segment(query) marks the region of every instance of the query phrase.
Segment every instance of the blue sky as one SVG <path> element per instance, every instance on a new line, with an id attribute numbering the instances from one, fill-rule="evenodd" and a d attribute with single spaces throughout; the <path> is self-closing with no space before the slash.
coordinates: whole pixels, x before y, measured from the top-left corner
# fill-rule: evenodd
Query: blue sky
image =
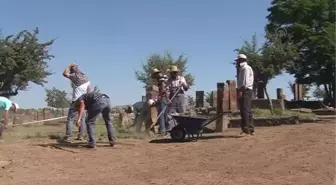
<path id="1" fill-rule="evenodd" d="M 40 37 L 42 41 L 57 38 L 50 51 L 56 57 L 48 63 L 54 74 L 48 78 L 48 83 L 43 87 L 32 85 L 28 91 L 21 92 L 14 100 L 21 104 L 25 108 L 36 108 L 46 106 L 44 88 L 56 87 L 71 92 L 70 82 L 61 75 L 65 67 L 74 60 L 83 71 L 87 73 L 92 83 L 99 86 L 102 91 L 110 96 L 113 105 L 128 104 L 140 100 L 144 92 L 142 85 L 135 79 L 134 72 L 153 53 L 162 53 L 169 51 L 176 56 L 183 53 L 189 58 L 188 70 L 195 76 L 196 84 L 188 93 L 194 95 L 196 90 L 212 91 L 216 89 L 216 83 L 235 78 L 235 70 L 231 63 L 237 54 L 233 50 L 241 46 L 243 39 L 250 39 L 253 33 L 257 33 L 260 43 L 263 41 L 264 29 L 266 22 L 267 11 L 270 1 L 266 0 L 251 1 L 247 0 L 236 0 L 232 1 L 216 0 L 207 1 L 203 0 L 172 0 L 168 1 L 148 0 L 137 1 L 133 0 L 102 0 L 98 1 L 80 0 L 59 0 L 55 1 L 35 0 L 28 1 L 20 0 L 0 0 L 0 27 L 5 35 L 16 33 L 24 29 L 31 30 L 38 26 L 40 30 Z M 287 87 L 288 82 L 293 80 L 288 74 L 272 80 L 269 85 L 269 92 L 272 97 L 276 96 L 276 87 L 282 87 L 287 97 L 292 98 L 290 91 Z"/>

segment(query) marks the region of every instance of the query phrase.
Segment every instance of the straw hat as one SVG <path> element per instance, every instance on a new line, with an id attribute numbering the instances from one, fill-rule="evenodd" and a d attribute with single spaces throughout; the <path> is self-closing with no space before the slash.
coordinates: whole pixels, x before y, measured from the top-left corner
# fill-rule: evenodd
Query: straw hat
<path id="1" fill-rule="evenodd" d="M 171 68 L 166 71 L 168 72 L 179 72 L 180 71 L 177 66 L 174 65 L 170 67 Z"/>
<path id="2" fill-rule="evenodd" d="M 152 70 L 152 74 L 155 74 L 161 72 L 161 71 L 156 68 L 153 68 Z"/>

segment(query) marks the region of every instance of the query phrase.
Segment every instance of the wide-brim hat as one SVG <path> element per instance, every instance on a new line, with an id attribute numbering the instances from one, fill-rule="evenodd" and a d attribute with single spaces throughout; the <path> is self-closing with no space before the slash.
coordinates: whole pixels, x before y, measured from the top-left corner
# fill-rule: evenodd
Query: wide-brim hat
<path id="1" fill-rule="evenodd" d="M 155 74 L 161 72 L 159 69 L 155 68 L 152 69 L 152 74 Z"/>
<path id="2" fill-rule="evenodd" d="M 171 66 L 170 69 L 169 69 L 166 71 L 171 73 L 172 72 L 179 72 L 180 71 L 177 66 Z"/>

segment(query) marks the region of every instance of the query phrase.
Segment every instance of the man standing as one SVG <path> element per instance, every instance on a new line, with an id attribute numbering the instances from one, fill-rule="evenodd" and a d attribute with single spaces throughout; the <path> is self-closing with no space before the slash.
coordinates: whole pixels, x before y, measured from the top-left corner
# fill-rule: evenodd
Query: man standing
<path id="1" fill-rule="evenodd" d="M 14 114 L 19 109 L 19 105 L 17 103 L 13 103 L 12 101 L 5 97 L 0 96 L 0 110 L 4 110 L 4 122 L 2 127 L 0 127 L 0 136 L 2 136 L 2 132 L 6 129 L 7 129 L 9 117 L 9 110 L 13 110 Z"/>
<path id="2" fill-rule="evenodd" d="M 93 148 L 95 148 L 96 145 L 94 133 L 94 124 L 96 119 L 99 115 L 101 113 L 107 129 L 109 143 L 112 148 L 115 144 L 115 142 L 116 138 L 113 131 L 113 126 L 111 122 L 110 116 L 111 108 L 110 101 L 109 97 L 105 94 L 100 93 L 96 92 L 89 92 L 79 97 L 75 103 L 76 106 L 75 106 L 78 111 L 79 116 L 78 114 L 77 126 L 79 127 L 83 126 L 82 123 L 82 119 L 84 115 L 84 110 L 87 110 L 87 119 L 86 121 L 87 131 L 89 139 L 88 147 Z"/>
<path id="3" fill-rule="evenodd" d="M 152 72 L 152 78 L 156 80 L 157 81 L 158 91 L 158 102 L 156 102 L 157 108 L 159 111 L 159 113 L 163 111 L 164 111 L 160 116 L 158 119 L 159 123 L 159 134 L 165 134 L 166 130 L 167 117 L 166 110 L 164 110 L 167 104 L 167 98 L 166 85 L 168 78 L 168 76 L 161 73 L 161 71 L 155 68 Z"/>
<path id="4" fill-rule="evenodd" d="M 168 114 L 177 113 L 182 113 L 184 112 L 185 100 L 185 91 L 187 91 L 189 87 L 184 77 L 178 74 L 179 70 L 177 66 L 171 66 L 170 70 L 169 68 L 170 77 L 167 82 L 168 100 L 168 108 L 167 112 Z M 170 128 L 166 130 L 169 132 Z M 175 97 L 172 96 L 176 95 L 175 96 Z"/>
<path id="5" fill-rule="evenodd" d="M 65 141 L 71 141 L 72 135 L 72 130 L 73 122 L 75 121 L 76 113 L 74 106 L 74 102 L 81 96 L 86 93 L 92 91 L 92 89 L 90 85 L 90 82 L 87 77 L 83 72 L 79 70 L 78 66 L 76 64 L 72 63 L 64 70 L 63 75 L 65 77 L 69 79 L 70 79 L 72 85 L 73 91 L 72 98 L 72 102 L 69 108 L 68 113 L 66 125 L 66 132 Z M 82 140 L 83 138 L 84 131 L 85 127 L 81 124 L 83 126 L 79 127 L 79 132 L 77 140 Z M 82 117 L 82 122 L 84 122 L 85 116 L 84 114 Z"/>
<path id="6" fill-rule="evenodd" d="M 239 54 L 236 59 L 235 59 L 238 70 L 239 70 L 238 81 L 237 86 L 238 84 L 238 91 L 237 89 L 240 110 L 241 120 L 241 127 L 242 131 L 241 134 L 242 136 L 249 135 L 254 135 L 254 131 L 253 118 L 251 107 L 251 103 L 253 92 L 254 75 L 253 70 L 247 63 L 247 59 L 246 55 L 242 54 Z"/>

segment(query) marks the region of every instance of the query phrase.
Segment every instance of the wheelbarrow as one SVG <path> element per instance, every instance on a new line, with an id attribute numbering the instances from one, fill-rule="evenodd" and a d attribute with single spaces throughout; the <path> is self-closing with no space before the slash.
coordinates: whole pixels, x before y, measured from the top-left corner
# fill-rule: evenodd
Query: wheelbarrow
<path id="1" fill-rule="evenodd" d="M 174 141 L 181 142 L 185 140 L 186 135 L 187 135 L 189 140 L 194 141 L 198 141 L 199 137 L 202 136 L 203 130 L 203 128 L 212 122 L 216 120 L 225 114 L 229 114 L 233 112 L 224 112 L 212 117 L 204 117 L 198 116 L 200 117 L 195 117 L 179 115 L 171 115 L 175 123 L 174 125 L 175 125 L 170 131 L 170 135 L 172 140 Z"/>

